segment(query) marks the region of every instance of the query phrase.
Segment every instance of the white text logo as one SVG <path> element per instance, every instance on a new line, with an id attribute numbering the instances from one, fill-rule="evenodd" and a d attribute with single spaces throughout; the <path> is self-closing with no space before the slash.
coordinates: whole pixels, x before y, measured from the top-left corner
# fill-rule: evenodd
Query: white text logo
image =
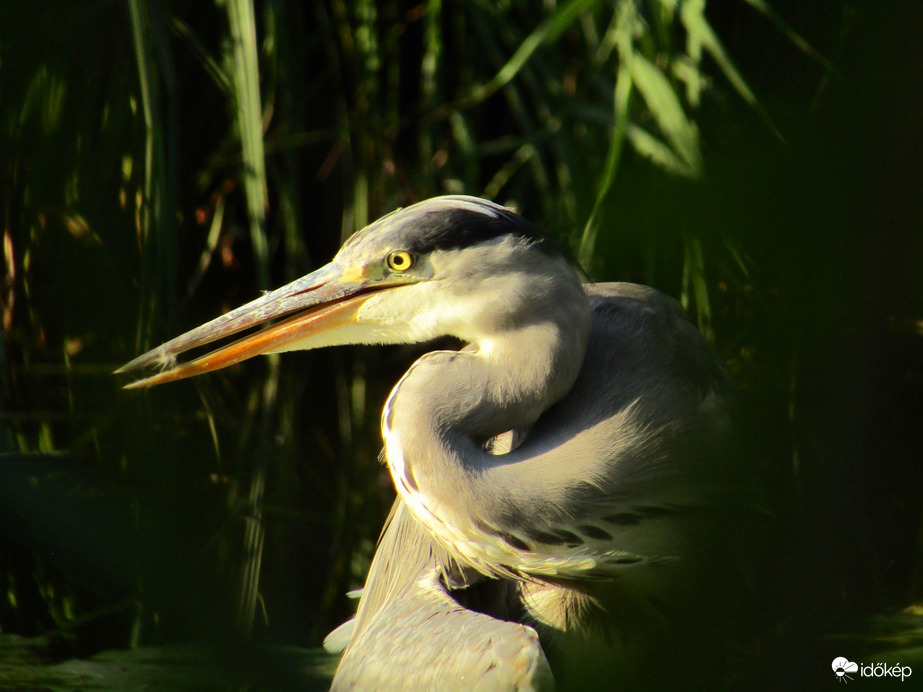
<path id="1" fill-rule="evenodd" d="M 898 663 L 893 665 L 885 663 L 855 663 L 843 657 L 836 657 L 831 664 L 838 682 L 847 683 L 853 680 L 857 672 L 860 677 L 877 678 L 893 678 L 903 681 L 912 674 L 911 666 L 902 666 Z"/>

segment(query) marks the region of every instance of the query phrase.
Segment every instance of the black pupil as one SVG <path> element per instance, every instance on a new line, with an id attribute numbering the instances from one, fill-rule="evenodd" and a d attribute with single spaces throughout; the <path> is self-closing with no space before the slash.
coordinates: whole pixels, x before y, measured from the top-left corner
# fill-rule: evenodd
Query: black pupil
<path id="1" fill-rule="evenodd" d="M 405 266 L 407 263 L 407 258 L 403 254 L 397 253 L 392 257 L 392 262 L 395 267 L 399 268 Z"/>

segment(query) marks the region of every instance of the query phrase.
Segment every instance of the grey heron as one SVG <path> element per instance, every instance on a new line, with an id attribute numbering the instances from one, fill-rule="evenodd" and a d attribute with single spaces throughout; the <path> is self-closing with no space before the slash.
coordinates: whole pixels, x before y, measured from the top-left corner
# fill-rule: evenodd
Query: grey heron
<path id="1" fill-rule="evenodd" d="M 551 689 L 591 689 L 594 685 L 695 687 L 699 664 L 726 656 L 734 636 L 730 625 L 746 591 L 746 516 L 749 511 L 748 471 L 741 465 L 734 438 L 732 380 L 675 300 L 635 283 L 585 284 L 563 251 L 531 223 L 495 203 L 472 197 L 447 195 L 394 211 L 353 235 L 328 265 L 170 341 L 128 363 L 120 372 L 159 367 L 161 371 L 126 386 L 145 387 L 211 371 L 259 354 L 342 345 L 422 342 L 450 334 L 468 344 L 457 351 L 433 350 L 416 360 L 390 392 L 382 415 L 383 452 L 398 495 L 371 566 L 356 620 L 341 633 L 348 642 L 333 689 Z M 177 355 L 256 326 L 264 327 L 199 358 L 178 364 Z"/>

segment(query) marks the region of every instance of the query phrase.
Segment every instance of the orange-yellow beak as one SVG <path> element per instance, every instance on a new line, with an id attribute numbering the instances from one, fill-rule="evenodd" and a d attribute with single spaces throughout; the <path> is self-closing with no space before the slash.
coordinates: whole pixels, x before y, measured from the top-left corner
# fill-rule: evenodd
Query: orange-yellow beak
<path id="1" fill-rule="evenodd" d="M 324 346 L 324 334 L 355 323 L 358 310 L 373 293 L 394 285 L 374 280 L 346 280 L 339 266 L 332 263 L 312 273 L 167 342 L 130 362 L 115 372 L 121 373 L 153 367 L 167 368 L 160 373 L 129 383 L 125 388 L 141 388 L 186 378 L 223 368 L 261 354 L 312 347 L 312 339 Z M 281 321 L 186 363 L 176 364 L 176 357 L 182 353 L 280 318 Z"/>

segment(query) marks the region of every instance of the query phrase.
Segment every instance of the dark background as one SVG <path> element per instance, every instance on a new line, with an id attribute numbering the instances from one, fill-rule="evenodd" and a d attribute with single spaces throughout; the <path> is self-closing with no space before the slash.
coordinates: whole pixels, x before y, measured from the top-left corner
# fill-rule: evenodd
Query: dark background
<path id="1" fill-rule="evenodd" d="M 377 463 L 380 405 L 420 347 L 355 348 L 260 359 L 200 378 L 147 391 L 124 392 L 113 370 L 142 351 L 325 263 L 351 232 L 398 206 L 448 191 L 487 196 L 514 208 L 570 245 L 595 280 L 638 280 L 678 296 L 734 372 L 753 423 L 752 452 L 769 471 L 778 503 L 774 612 L 765 647 L 788 641 L 810 669 L 829 665 L 827 635 L 840 632 L 861 640 L 871 614 L 894 613 L 921 599 L 923 496 L 923 288 L 921 91 L 923 6 L 896 0 L 771 1 L 771 17 L 742 2 L 710 2 L 704 16 L 753 95 L 736 84 L 720 54 L 692 45 L 705 34 L 659 1 L 637 2 L 633 51 L 660 69 L 696 135 L 676 143 L 663 117 L 671 99 L 653 99 L 635 84 L 624 122 L 612 117 L 620 48 L 607 40 L 624 2 L 588 2 L 575 19 L 536 0 L 412 2 L 62 2 L 35 0 L 0 6 L 0 185 L 4 270 L 0 294 L 0 633 L 62 635 L 69 653 L 215 637 L 234 630 L 261 642 L 314 646 L 352 610 L 344 592 L 361 585 L 393 492 L 386 470 Z M 660 162 L 629 136 L 617 157 L 609 153 L 623 123 L 652 134 L 675 158 Z M 508 80 L 495 79 L 531 33 L 540 45 Z M 693 142 L 703 162 L 695 172 L 676 167 L 683 142 Z M 689 69 L 703 79 L 700 100 L 687 91 Z M 233 19 L 236 6 L 253 11 L 254 25 Z M 762 680 L 783 687 L 791 681 L 780 673 Z"/>

